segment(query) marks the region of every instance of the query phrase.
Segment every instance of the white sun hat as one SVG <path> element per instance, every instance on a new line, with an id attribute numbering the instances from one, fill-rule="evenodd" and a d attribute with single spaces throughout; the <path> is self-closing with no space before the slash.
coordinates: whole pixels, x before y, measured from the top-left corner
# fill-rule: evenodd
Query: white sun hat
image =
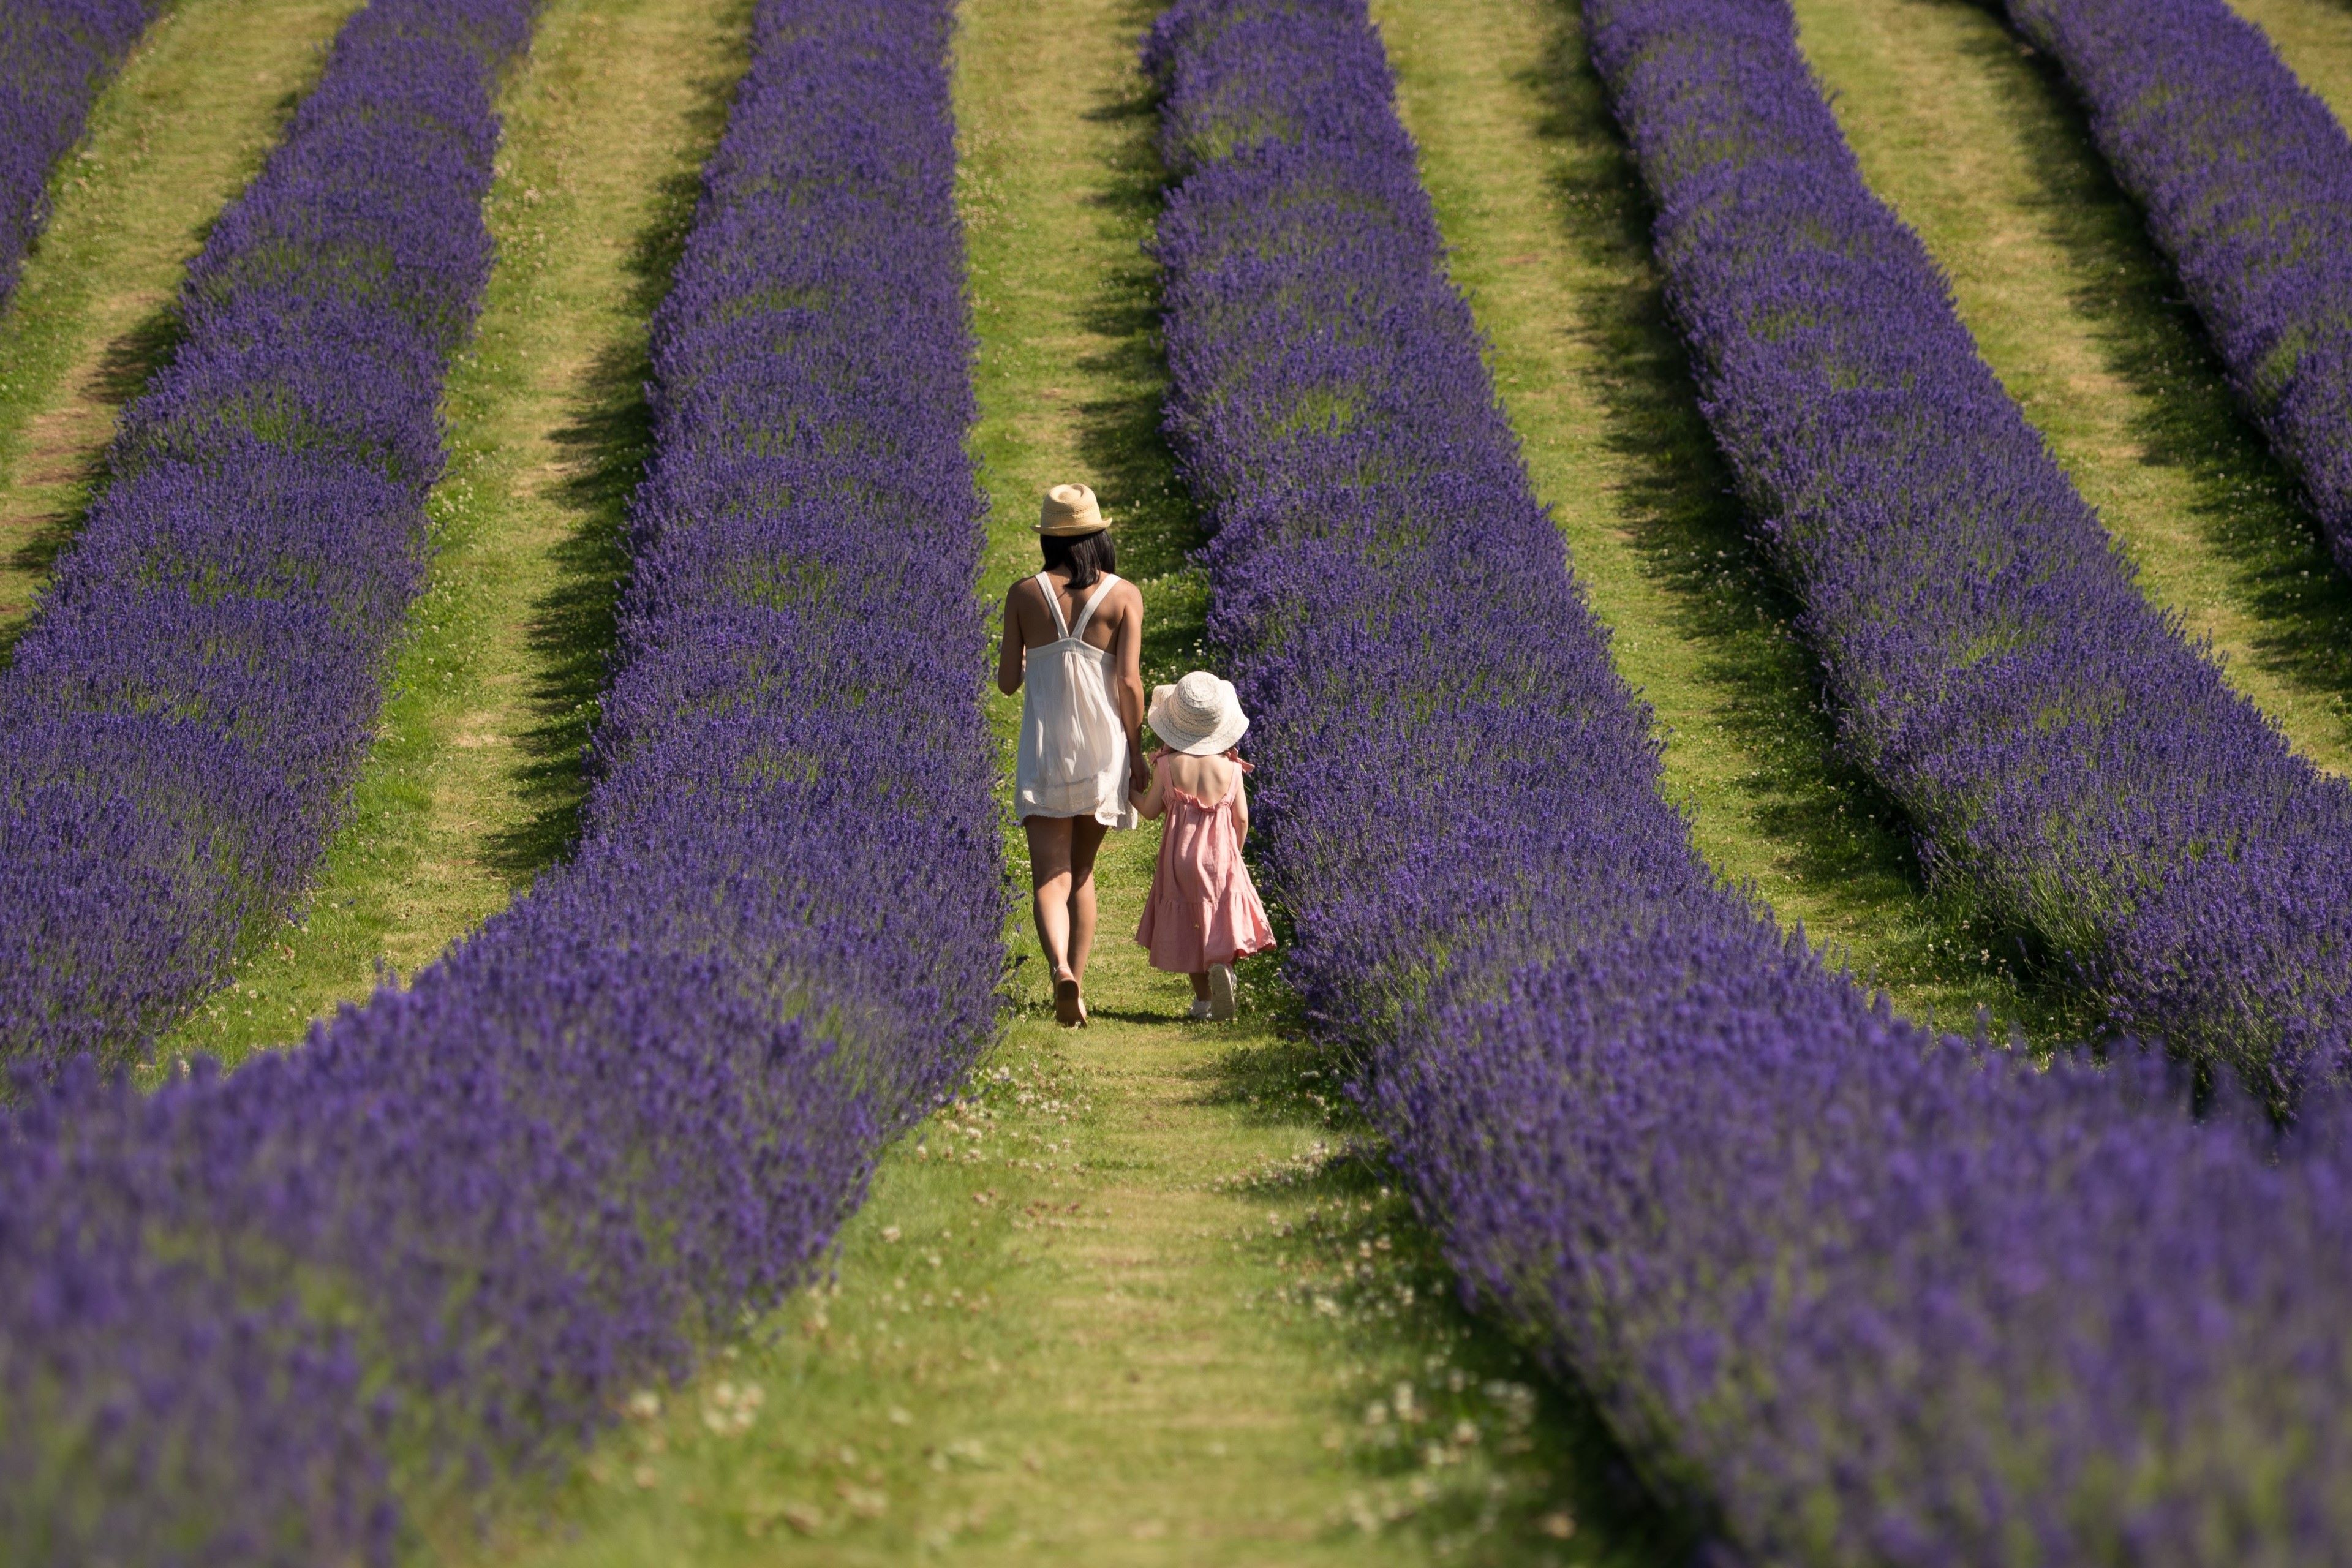
<path id="1" fill-rule="evenodd" d="M 1189 754 L 1215 754 L 1229 750 L 1240 741 L 1249 725 L 1233 684 L 1207 671 L 1196 670 L 1183 676 L 1177 683 L 1155 687 L 1148 710 L 1148 721 L 1156 737 L 1174 751 Z"/>

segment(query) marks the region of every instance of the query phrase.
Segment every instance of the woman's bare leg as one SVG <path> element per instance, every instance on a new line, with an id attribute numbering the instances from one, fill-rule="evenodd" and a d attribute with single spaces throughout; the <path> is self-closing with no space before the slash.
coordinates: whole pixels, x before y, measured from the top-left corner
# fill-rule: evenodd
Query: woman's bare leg
<path id="1" fill-rule="evenodd" d="M 1071 945 L 1072 836 L 1073 819 L 1031 816 L 1024 821 L 1032 861 L 1034 892 L 1033 917 L 1051 979 L 1073 978 L 1076 972 L 1067 958 Z"/>
<path id="2" fill-rule="evenodd" d="M 1071 883 L 1068 898 L 1068 944 L 1071 974 L 1082 981 L 1097 927 L 1097 910 L 1094 870 L 1097 852 L 1108 830 L 1105 825 L 1091 818 L 1071 819 L 1068 863 Z"/>

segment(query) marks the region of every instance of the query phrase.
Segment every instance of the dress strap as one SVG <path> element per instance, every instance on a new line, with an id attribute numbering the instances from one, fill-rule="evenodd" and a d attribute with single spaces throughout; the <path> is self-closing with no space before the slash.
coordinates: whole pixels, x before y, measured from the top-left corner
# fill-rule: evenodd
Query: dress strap
<path id="1" fill-rule="evenodd" d="M 1076 625 L 1065 635 L 1071 637 L 1082 637 L 1085 630 L 1097 608 L 1112 585 L 1118 581 L 1115 574 L 1105 573 L 1094 594 L 1087 599 Z"/>
<path id="2" fill-rule="evenodd" d="M 1057 640 L 1066 640 L 1072 634 L 1066 622 L 1058 603 L 1058 596 L 1055 584 L 1047 574 L 1041 572 L 1034 580 L 1039 587 L 1051 615 L 1057 632 Z"/>

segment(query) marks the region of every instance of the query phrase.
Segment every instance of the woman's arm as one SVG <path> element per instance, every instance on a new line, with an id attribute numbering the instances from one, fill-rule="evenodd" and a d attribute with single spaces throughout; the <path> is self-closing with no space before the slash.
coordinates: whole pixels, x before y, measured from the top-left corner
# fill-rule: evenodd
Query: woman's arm
<path id="1" fill-rule="evenodd" d="M 1122 616 L 1114 645 L 1118 671 L 1114 684 L 1121 721 L 1129 739 L 1132 790 L 1142 790 L 1150 774 L 1140 746 L 1140 734 L 1145 714 L 1145 699 L 1139 666 L 1143 629 L 1143 608 L 1139 590 L 1122 581 L 1120 591 L 1129 599 L 1128 613 Z"/>
<path id="2" fill-rule="evenodd" d="M 1008 589 L 1003 615 L 1003 631 L 997 678 L 1000 691 L 1008 696 L 1018 693 L 1022 687 L 1025 668 L 1025 641 L 1021 633 L 1017 597 L 1023 586 L 1031 580 L 1024 579 Z"/>

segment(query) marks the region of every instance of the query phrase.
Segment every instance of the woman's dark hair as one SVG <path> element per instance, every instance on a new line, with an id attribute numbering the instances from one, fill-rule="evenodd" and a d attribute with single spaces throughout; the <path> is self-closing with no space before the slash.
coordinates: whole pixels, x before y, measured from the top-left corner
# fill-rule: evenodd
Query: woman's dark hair
<path id="1" fill-rule="evenodd" d="M 1069 572 L 1069 586 L 1074 593 L 1094 586 L 1101 576 L 1116 571 L 1116 554 L 1110 531 L 1107 529 L 1078 536 L 1045 535 L 1040 538 L 1046 570 L 1066 569 Z"/>

